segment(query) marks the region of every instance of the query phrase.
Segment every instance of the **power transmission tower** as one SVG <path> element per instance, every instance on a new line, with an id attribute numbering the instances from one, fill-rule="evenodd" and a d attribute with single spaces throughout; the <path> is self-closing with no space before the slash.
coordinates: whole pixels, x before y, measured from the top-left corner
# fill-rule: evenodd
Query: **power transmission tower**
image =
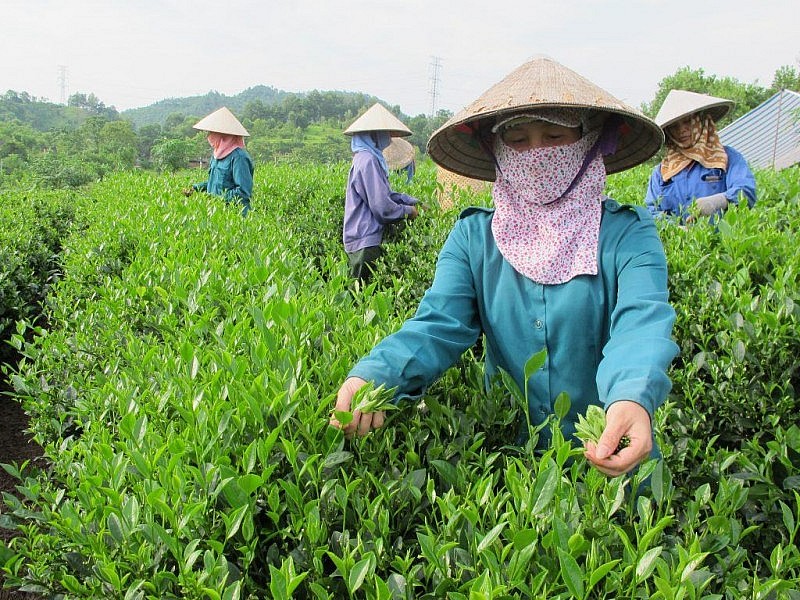
<path id="1" fill-rule="evenodd" d="M 441 61 L 440 57 L 433 56 L 431 64 L 431 74 L 430 85 L 431 85 L 429 94 L 431 97 L 431 107 L 430 116 L 433 117 L 436 115 L 439 92 L 439 74 L 441 67 Z"/>
<path id="2" fill-rule="evenodd" d="M 60 104 L 67 104 L 67 67 L 64 65 L 58 65 L 58 82 L 60 90 Z"/>

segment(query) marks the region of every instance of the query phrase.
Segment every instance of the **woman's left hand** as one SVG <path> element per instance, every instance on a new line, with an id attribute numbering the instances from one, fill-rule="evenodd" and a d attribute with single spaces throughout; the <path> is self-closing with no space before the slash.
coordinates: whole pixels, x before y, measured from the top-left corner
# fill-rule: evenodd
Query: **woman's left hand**
<path id="1" fill-rule="evenodd" d="M 586 444 L 585 457 L 599 470 L 605 474 L 613 477 L 625 474 L 649 456 L 652 449 L 652 429 L 649 413 L 640 405 L 632 401 L 622 400 L 611 405 L 606 414 L 606 427 L 596 445 L 590 442 Z M 628 446 L 615 453 L 622 436 L 627 436 L 630 442 Z"/>

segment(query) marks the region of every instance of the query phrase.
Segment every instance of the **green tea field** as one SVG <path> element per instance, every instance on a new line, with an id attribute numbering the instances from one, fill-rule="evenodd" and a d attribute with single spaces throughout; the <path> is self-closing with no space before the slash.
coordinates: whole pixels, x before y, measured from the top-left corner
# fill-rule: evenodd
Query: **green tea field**
<path id="1" fill-rule="evenodd" d="M 80 190 L 48 192 L 31 189 L 0 192 L 0 332 L 9 391 L 0 402 L 19 402 L 29 416 L 30 437 L 42 448 L 43 457 L 2 466 L 17 482 L 0 503 L 0 527 L 12 534 L 0 543 L 0 567 L 6 588 L 46 598 L 192 599 L 508 599 L 800 599 L 800 244 L 800 169 L 757 173 L 758 201 L 754 209 L 733 207 L 717 225 L 704 222 L 686 228 L 664 221 L 657 224 L 669 261 L 671 298 L 678 315 L 673 335 L 681 350 L 672 367 L 673 390 L 654 423 L 664 459 L 648 461 L 630 478 L 609 479 L 586 464 L 579 441 L 561 436 L 556 415 L 548 424 L 554 440 L 544 453 L 513 443 L 521 409 L 514 392 L 500 381 L 486 389 L 479 345 L 442 376 L 419 401 L 390 409 L 385 427 L 363 438 L 348 439 L 328 424 L 337 390 L 355 361 L 411 315 L 432 277 L 438 251 L 463 206 L 491 203 L 488 193 L 460 192 L 452 209 L 439 210 L 434 166 L 425 160 L 411 185 L 395 179 L 392 184 L 429 204 L 419 218 L 391 232 L 386 254 L 372 285 L 361 288 L 350 281 L 340 237 L 347 165 L 258 164 L 252 212 L 245 218 L 217 198 L 179 193 L 198 173 L 156 174 L 140 171 L 114 173 Z M 649 172 L 644 166 L 609 178 L 608 194 L 621 202 L 641 204 Z"/>

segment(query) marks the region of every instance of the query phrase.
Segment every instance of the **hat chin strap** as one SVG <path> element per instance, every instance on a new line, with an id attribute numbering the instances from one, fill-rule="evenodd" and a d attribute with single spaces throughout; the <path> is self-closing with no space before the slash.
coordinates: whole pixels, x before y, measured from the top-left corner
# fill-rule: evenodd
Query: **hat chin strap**
<path id="1" fill-rule="evenodd" d="M 616 152 L 619 138 L 619 127 L 624 121 L 618 114 L 612 114 L 605 120 L 601 133 L 596 141 L 587 153 L 580 168 L 570 184 L 562 195 L 554 201 L 561 200 L 571 192 L 580 181 L 588 167 L 598 154 L 604 156 L 612 154 Z"/>
<path id="2" fill-rule="evenodd" d="M 489 143 L 485 134 L 477 129 L 473 129 L 473 136 L 477 141 L 479 145 L 484 152 L 491 157 L 495 167 L 496 171 L 502 172 L 498 161 L 493 149 Z"/>

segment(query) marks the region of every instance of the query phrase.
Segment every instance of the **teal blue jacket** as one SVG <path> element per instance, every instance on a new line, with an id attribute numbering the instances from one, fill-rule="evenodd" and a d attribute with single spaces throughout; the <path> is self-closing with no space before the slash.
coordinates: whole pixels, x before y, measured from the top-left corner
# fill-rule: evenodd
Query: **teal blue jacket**
<path id="1" fill-rule="evenodd" d="M 207 181 L 193 185 L 195 190 L 223 197 L 227 201 L 236 201 L 249 208 L 253 187 L 253 178 L 254 168 L 252 160 L 248 153 L 243 148 L 237 148 L 222 159 L 212 158 L 209 167 Z"/>
<path id="2" fill-rule="evenodd" d="M 351 369 L 350 375 L 397 389 L 398 397 L 419 395 L 467 350 L 472 347 L 481 333 L 485 334 L 486 374 L 490 380 L 500 368 L 510 372 L 520 389 L 524 389 L 524 364 L 535 353 L 547 349 L 547 363 L 528 380 L 530 422 L 538 424 L 553 412 L 553 402 L 562 391 L 569 394 L 572 408 L 562 424 L 565 436 L 573 435 L 578 413 L 584 413 L 590 403 L 607 407 L 619 400 L 634 400 L 652 415 L 672 387 L 667 371 L 679 348 L 670 337 L 676 314 L 668 301 L 666 258 L 653 219 L 644 207 L 625 206 L 606 198 L 600 227 L 597 275 L 581 275 L 559 285 L 541 285 L 519 274 L 500 254 L 490 229 L 494 210 L 473 208 L 462 213 L 439 255 L 433 283 L 421 301 L 416 314 L 395 333 L 385 338 Z M 546 433 L 538 442 L 543 447 L 550 443 Z"/>

